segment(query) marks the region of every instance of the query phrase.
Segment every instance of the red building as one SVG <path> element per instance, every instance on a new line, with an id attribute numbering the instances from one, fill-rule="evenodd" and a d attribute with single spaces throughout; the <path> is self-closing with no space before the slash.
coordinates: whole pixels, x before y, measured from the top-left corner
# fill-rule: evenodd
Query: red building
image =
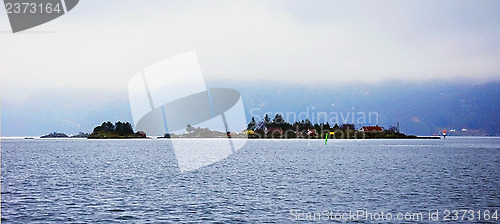
<path id="1" fill-rule="evenodd" d="M 362 127 L 362 131 L 369 133 L 379 133 L 384 131 L 383 128 L 377 125 L 378 126 L 364 126 Z"/>
<path id="2" fill-rule="evenodd" d="M 143 131 L 139 131 L 135 133 L 137 134 L 136 135 L 141 138 L 146 138 L 146 133 Z"/>
<path id="3" fill-rule="evenodd" d="M 266 133 L 273 134 L 282 134 L 284 133 L 280 127 L 271 127 L 267 128 L 267 129 Z"/>

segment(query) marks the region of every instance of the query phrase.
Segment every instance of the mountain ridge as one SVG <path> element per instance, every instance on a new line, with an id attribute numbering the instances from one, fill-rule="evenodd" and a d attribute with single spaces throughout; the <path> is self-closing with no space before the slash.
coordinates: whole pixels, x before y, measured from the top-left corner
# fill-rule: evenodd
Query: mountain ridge
<path id="1" fill-rule="evenodd" d="M 431 81 L 424 82 L 396 81 L 380 83 L 350 83 L 307 85 L 294 84 L 287 82 L 262 82 L 213 81 L 207 80 L 207 87 L 224 87 L 236 89 L 240 92 L 244 104 L 247 122 L 257 115 L 263 117 L 267 111 L 269 116 L 274 116 L 276 112 L 303 115 L 307 112 L 311 115 L 324 112 L 328 115 L 326 122 L 333 118 L 332 113 L 337 113 L 337 124 L 344 123 L 346 115 L 374 112 L 378 114 L 378 120 L 359 124 L 357 118 L 352 122 L 357 126 L 364 125 L 380 125 L 386 127 L 400 123 L 401 131 L 416 135 L 431 135 L 440 134 L 442 130 L 467 128 L 471 135 L 481 135 L 500 136 L 500 103 L 497 99 L 500 95 L 500 81 L 477 84 Z M 63 89 L 39 91 L 23 103 L 11 102 L 2 95 L 2 136 L 37 136 L 55 131 L 72 134 L 80 132 L 89 132 L 104 120 L 119 121 L 132 121 L 127 91 L 79 91 Z"/>

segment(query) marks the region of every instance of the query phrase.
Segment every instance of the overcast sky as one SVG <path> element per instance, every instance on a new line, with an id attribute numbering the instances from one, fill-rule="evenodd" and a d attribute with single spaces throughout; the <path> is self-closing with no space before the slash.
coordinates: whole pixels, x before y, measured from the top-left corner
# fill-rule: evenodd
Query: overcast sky
<path id="1" fill-rule="evenodd" d="M 126 91 L 128 80 L 141 69 L 168 57 L 196 49 L 204 76 L 209 79 L 252 80 L 285 80 L 301 83 L 332 83 L 347 81 L 379 82 L 392 79 L 411 80 L 425 80 L 437 78 L 448 80 L 464 79 L 479 82 L 500 79 L 500 1 L 325 1 L 147 1 L 108 0 L 104 1 L 83 0 L 67 14 L 43 25 L 23 32 L 12 34 L 5 9 L 0 9 L 0 85 L 4 100 L 27 96 L 34 91 L 42 89 L 63 88 L 86 91 L 91 90 L 115 90 Z"/>

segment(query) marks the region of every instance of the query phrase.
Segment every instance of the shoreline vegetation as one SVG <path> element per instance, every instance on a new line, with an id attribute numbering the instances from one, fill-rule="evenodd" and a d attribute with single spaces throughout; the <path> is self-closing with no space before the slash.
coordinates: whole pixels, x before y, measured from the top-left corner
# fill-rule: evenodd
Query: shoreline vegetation
<path id="1" fill-rule="evenodd" d="M 75 135 L 69 136 L 64 133 L 56 132 L 52 132 L 52 133 L 39 137 L 42 138 L 87 138 L 91 135 L 89 133 L 79 132 L 79 133 Z"/>
<path id="2" fill-rule="evenodd" d="M 161 137 L 156 138 L 244 138 L 255 139 L 441 139 L 441 136 L 423 136 L 407 135 L 399 131 L 398 126 L 390 126 L 388 130 L 378 125 L 372 126 L 362 126 L 357 129 L 354 124 L 344 124 L 340 125 L 336 124 L 332 126 L 328 123 L 312 124 L 309 119 L 295 122 L 291 124 L 285 121 L 281 114 L 277 114 L 272 121 L 267 114 L 261 121 L 256 121 L 253 116 L 246 129 L 239 132 L 224 132 L 211 130 L 207 128 L 193 127 L 188 123 L 184 133 L 180 134 L 166 133 Z M 39 138 L 77 138 L 100 139 L 120 139 L 143 138 L 148 138 L 144 131 L 140 131 L 134 132 L 132 125 L 128 122 L 123 122 L 119 121 L 114 124 L 109 121 L 103 122 L 100 126 L 96 126 L 91 134 L 81 132 L 70 137 L 63 133 L 54 132 Z"/>
<path id="3" fill-rule="evenodd" d="M 134 132 L 132 126 L 129 122 L 123 122 L 119 121 L 114 124 L 109 121 L 103 122 L 100 126 L 96 126 L 93 131 L 88 137 L 88 139 L 118 139 L 141 138 L 146 138 L 146 133 L 140 131 Z"/>
<path id="4" fill-rule="evenodd" d="M 386 129 L 377 125 L 373 126 L 362 126 L 357 129 L 354 124 L 342 124 L 340 127 L 338 124 L 330 125 L 328 122 L 324 123 L 314 124 L 308 119 L 297 121 L 292 124 L 289 123 L 284 120 L 281 114 L 276 114 L 273 120 L 266 114 L 262 121 L 256 121 L 253 116 L 245 131 L 249 138 L 254 138 L 258 139 L 263 138 L 292 139 L 296 138 L 301 139 L 442 139 L 438 136 L 433 136 L 423 137 L 412 135 L 407 135 L 399 131 L 399 126 L 392 126 Z"/>
<path id="5" fill-rule="evenodd" d="M 246 129 L 239 132 L 224 132 L 211 130 L 206 128 L 193 127 L 188 123 L 184 133 L 179 135 L 172 133 L 167 133 L 162 137 L 157 138 L 238 138 L 261 139 L 441 139 L 441 136 L 423 136 L 407 135 L 401 132 L 398 126 L 390 126 L 388 130 L 377 125 L 373 126 L 363 126 L 356 129 L 354 124 L 342 124 L 340 127 L 337 123 L 332 126 L 328 123 L 313 124 L 307 119 L 290 124 L 284 120 L 281 114 L 276 114 L 273 120 L 266 114 L 262 121 L 256 121 L 253 116 Z"/>

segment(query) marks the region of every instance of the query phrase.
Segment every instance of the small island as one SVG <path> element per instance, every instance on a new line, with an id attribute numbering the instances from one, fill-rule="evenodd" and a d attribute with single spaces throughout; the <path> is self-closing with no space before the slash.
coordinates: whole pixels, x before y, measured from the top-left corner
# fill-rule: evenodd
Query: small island
<path id="1" fill-rule="evenodd" d="M 103 122 L 101 126 L 96 126 L 93 131 L 88 137 L 88 139 L 117 139 L 140 138 L 146 138 L 146 133 L 142 131 L 134 132 L 132 126 L 129 122 L 123 122 L 119 121 L 114 124 L 109 121 Z"/>
<path id="2" fill-rule="evenodd" d="M 198 127 L 194 127 L 188 124 L 183 134 L 167 133 L 162 137 L 157 138 L 230 138 L 271 139 L 442 139 L 438 136 L 433 136 L 425 137 L 405 134 L 399 131 L 398 126 L 391 126 L 387 129 L 377 125 L 369 126 L 369 125 L 356 128 L 354 124 L 331 125 L 327 123 L 314 124 L 308 119 L 297 121 L 292 124 L 285 121 L 281 114 L 276 114 L 275 118 L 271 119 L 266 115 L 262 121 L 256 121 L 253 117 L 247 128 L 239 132 L 229 131 L 224 132 L 211 130 L 207 128 Z"/>
<path id="3" fill-rule="evenodd" d="M 411 135 L 407 135 L 399 131 L 399 127 L 391 126 L 387 129 L 377 125 L 371 126 L 363 126 L 356 128 L 354 124 L 331 125 L 328 123 L 319 123 L 314 124 L 308 119 L 297 121 L 292 124 L 285 121 L 281 114 L 276 114 L 275 119 L 270 119 L 266 113 L 262 121 L 256 121 L 253 116 L 246 129 L 237 132 L 231 131 L 224 132 L 211 130 L 207 128 L 195 127 L 188 124 L 183 134 L 165 133 L 161 138 L 239 138 L 262 139 L 270 138 L 275 139 L 442 139 L 438 136 L 432 136 L 426 137 Z M 132 125 L 128 122 L 123 122 L 119 121 L 114 124 L 107 120 L 100 125 L 96 126 L 91 134 L 81 132 L 70 137 L 63 133 L 54 132 L 39 138 L 77 138 L 100 139 L 118 139 L 147 138 L 145 131 L 134 132 Z"/>
<path id="4" fill-rule="evenodd" d="M 245 131 L 249 138 L 279 138 L 290 139 L 294 138 L 303 139 L 358 139 L 440 139 L 440 136 L 423 137 L 412 135 L 407 135 L 401 132 L 398 127 L 392 126 L 387 129 L 377 125 L 371 126 L 364 126 L 356 128 L 354 124 L 342 124 L 340 127 L 338 124 L 330 125 L 328 122 L 324 123 L 316 123 L 314 124 L 308 119 L 297 121 L 292 124 L 285 121 L 281 114 L 276 114 L 273 120 L 266 114 L 262 121 L 257 121 L 252 117 L 251 121 L 248 125 Z M 235 136 L 241 136 L 239 133 Z"/>
<path id="5" fill-rule="evenodd" d="M 69 136 L 63 133 L 55 132 L 53 132 L 47 135 L 42 136 L 39 138 L 68 138 Z"/>
<path id="6" fill-rule="evenodd" d="M 189 124 L 188 124 L 186 129 L 184 133 L 180 134 L 171 133 L 167 133 L 162 137 L 157 137 L 160 138 L 233 138 L 246 138 L 248 133 L 244 132 L 239 133 L 231 132 L 224 132 L 211 130 L 207 128 L 195 127 L 194 127 Z"/>
<path id="7" fill-rule="evenodd" d="M 79 133 L 75 135 L 69 136 L 67 134 L 59 132 L 52 132 L 52 133 L 39 137 L 42 138 L 87 138 L 91 135 L 89 133 L 79 132 Z M 28 137 L 25 139 L 34 139 Z"/>

